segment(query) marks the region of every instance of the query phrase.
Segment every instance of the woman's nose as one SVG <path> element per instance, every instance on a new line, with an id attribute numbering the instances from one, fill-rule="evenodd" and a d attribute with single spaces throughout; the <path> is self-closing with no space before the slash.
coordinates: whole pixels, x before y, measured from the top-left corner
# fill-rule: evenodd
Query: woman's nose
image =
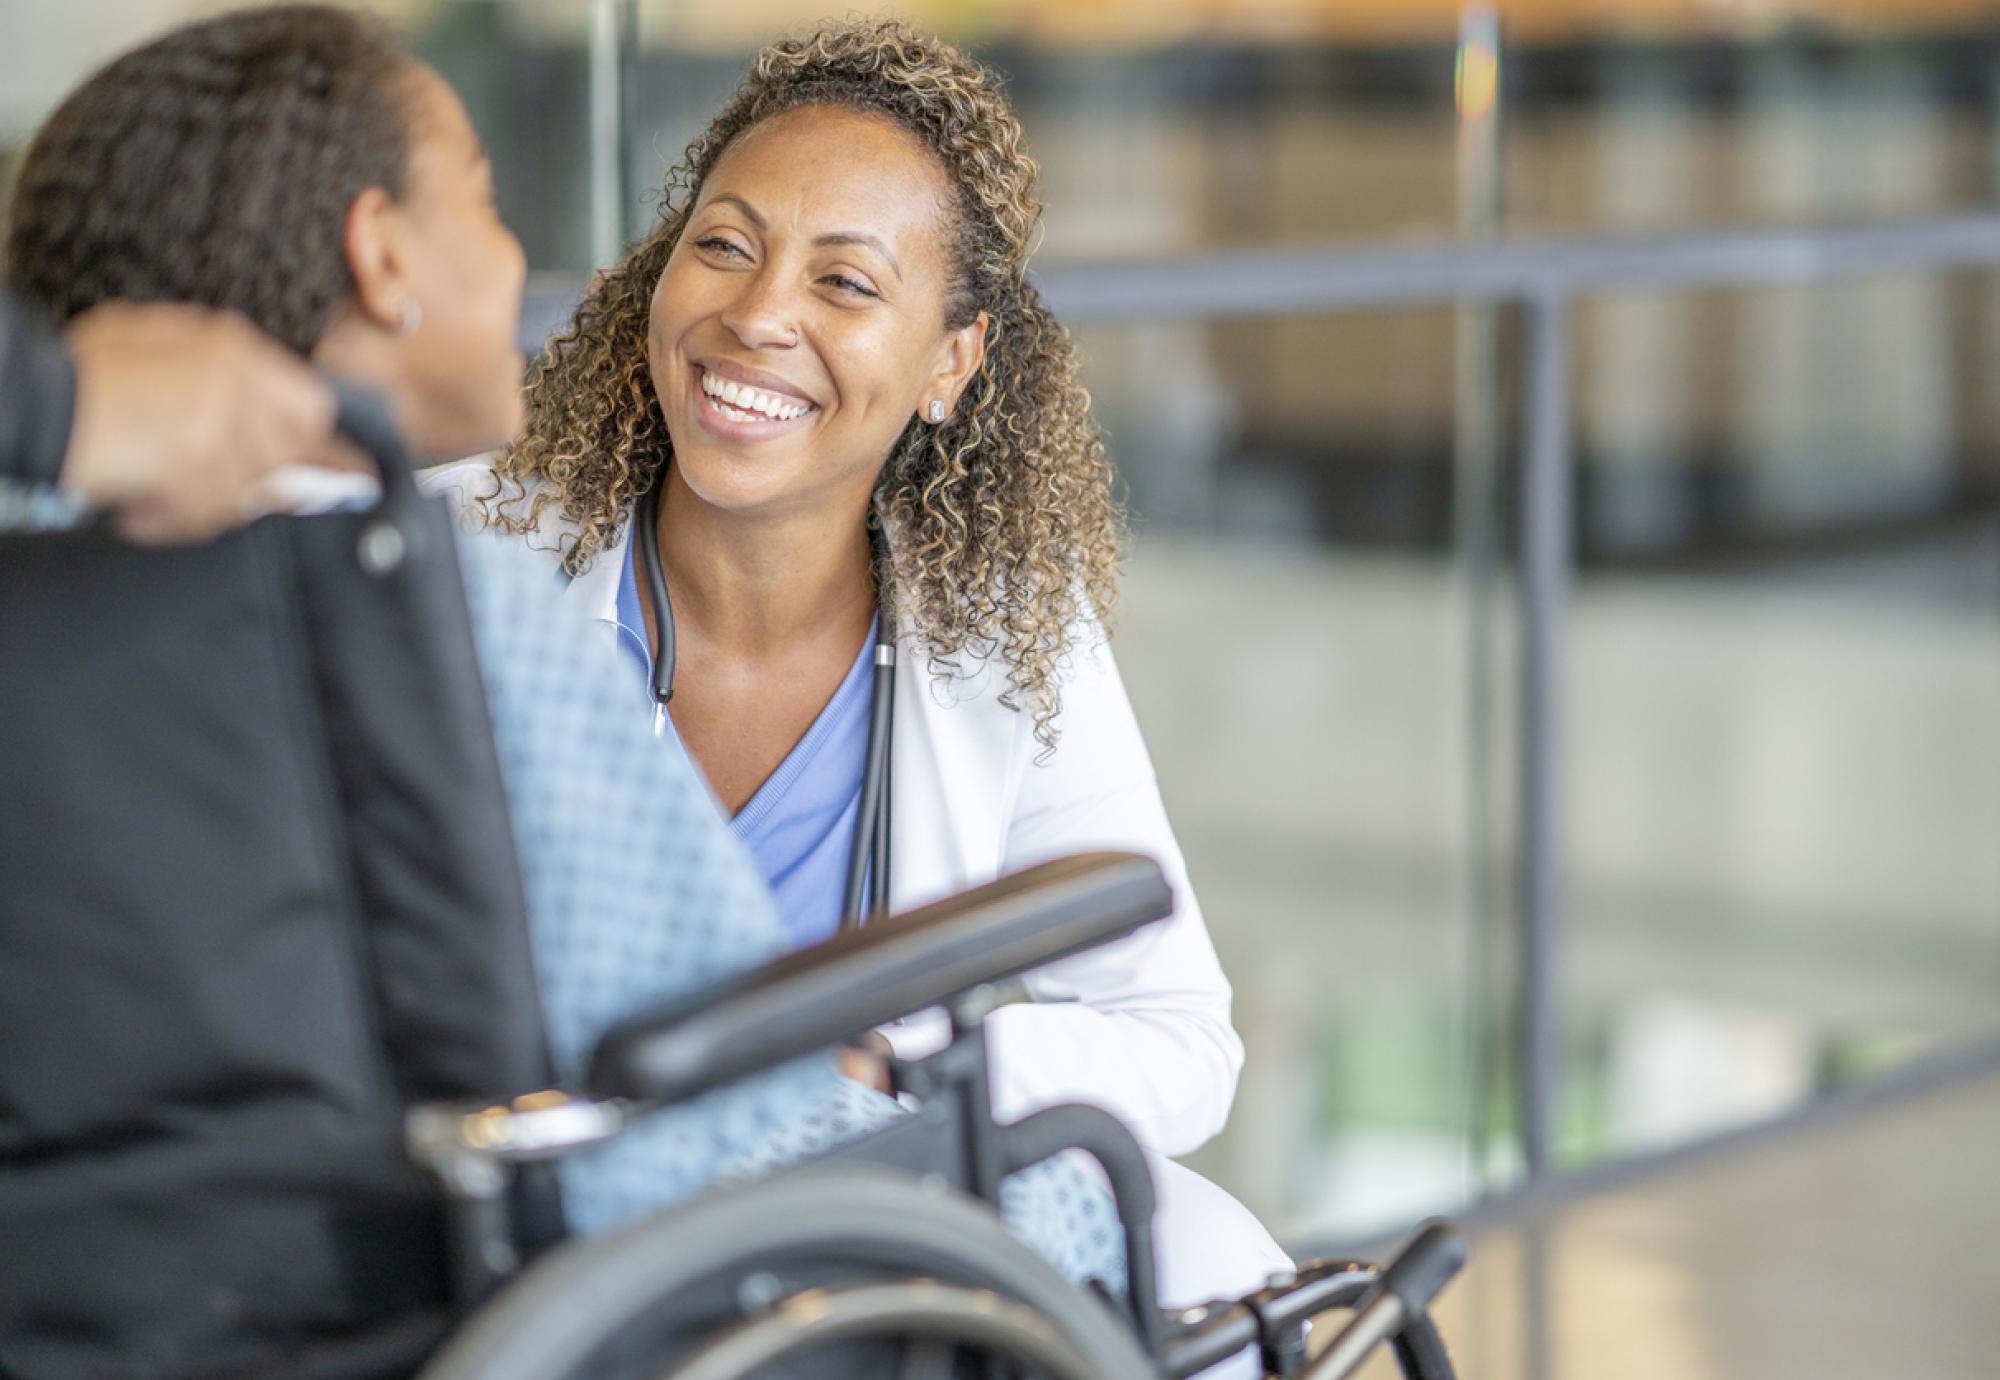
<path id="1" fill-rule="evenodd" d="M 760 272 L 746 278 L 743 291 L 722 313 L 722 322 L 746 349 L 768 347 L 780 348 L 798 344 L 798 334 L 792 297 L 769 272 Z"/>

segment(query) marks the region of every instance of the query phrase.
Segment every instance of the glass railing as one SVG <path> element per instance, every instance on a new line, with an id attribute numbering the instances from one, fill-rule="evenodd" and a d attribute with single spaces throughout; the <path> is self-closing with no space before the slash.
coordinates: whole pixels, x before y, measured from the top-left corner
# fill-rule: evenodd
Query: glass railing
<path id="1" fill-rule="evenodd" d="M 1947 218 L 1990 205 L 2000 168 L 2000 29 L 1968 5 L 1845 5 L 1842 24 L 1732 20 L 1777 6 L 1524 6 L 1485 88 L 1457 48 L 1459 7 L 939 4 L 909 11 L 1002 69 L 1043 169 L 1049 232 L 1037 272 L 1082 339 L 1089 383 L 1132 503 L 1136 535 L 1117 650 L 1237 999 L 1250 1059 L 1232 1128 L 1195 1160 L 1297 1242 L 1349 1238 L 1508 1190 L 1532 1167 L 1553 1175 L 1781 1116 L 2000 1028 L 2000 619 L 2000 224 Z M 416 47 L 459 87 L 495 157 L 503 211 L 530 249 L 541 333 L 613 245 L 647 224 L 666 167 L 733 87 L 756 43 L 818 17 L 821 6 L 443 0 L 388 6 Z M 1538 373 L 1518 302 L 1559 314 L 1561 510 L 1539 529 L 1556 583 L 1523 600 L 1524 417 Z M 0 146 L 14 146 L 83 66 L 196 6 L 34 10 L 34 31 L 74 59 L 0 91 Z M 1725 243 L 1737 271 L 1706 276 L 1690 234 L 1708 226 L 1833 226 L 1858 220 L 1911 223 L 1861 262 L 1818 233 Z M 1536 269 L 1503 254 L 1479 279 L 1483 243 L 1573 234 Z M 1551 911 L 1551 952 L 1524 945 L 1523 857 Z M 1636 276 L 1565 277 L 1602 251 Z M 1534 737 L 1524 686 L 1548 696 Z"/>

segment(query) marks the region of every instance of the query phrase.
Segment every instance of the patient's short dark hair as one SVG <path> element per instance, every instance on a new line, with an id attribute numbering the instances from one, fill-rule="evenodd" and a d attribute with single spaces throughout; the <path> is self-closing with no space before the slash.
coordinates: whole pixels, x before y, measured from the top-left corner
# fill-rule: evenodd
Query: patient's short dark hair
<path id="1" fill-rule="evenodd" d="M 177 301 L 236 309 L 300 353 L 309 352 L 352 287 L 342 244 L 344 217 L 354 198 L 371 185 L 401 195 L 410 146 L 411 66 L 377 22 L 330 6 L 298 5 L 244 11 L 182 27 L 109 63 L 64 101 L 34 139 L 20 167 L 5 244 L 4 269 L 11 286 L 64 320 L 106 299 Z"/>

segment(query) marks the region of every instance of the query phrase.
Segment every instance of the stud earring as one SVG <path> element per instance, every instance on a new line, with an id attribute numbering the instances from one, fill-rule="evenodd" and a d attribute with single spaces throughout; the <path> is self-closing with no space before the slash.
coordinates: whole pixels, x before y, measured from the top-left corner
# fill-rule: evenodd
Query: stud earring
<path id="1" fill-rule="evenodd" d="M 945 407 L 942 401 L 933 399 L 929 404 L 928 411 L 929 420 L 934 424 L 942 423 L 945 417 Z"/>
<path id="2" fill-rule="evenodd" d="M 422 325 L 422 311 L 420 303 L 412 299 L 406 299 L 402 306 L 398 332 L 401 337 L 413 336 Z"/>

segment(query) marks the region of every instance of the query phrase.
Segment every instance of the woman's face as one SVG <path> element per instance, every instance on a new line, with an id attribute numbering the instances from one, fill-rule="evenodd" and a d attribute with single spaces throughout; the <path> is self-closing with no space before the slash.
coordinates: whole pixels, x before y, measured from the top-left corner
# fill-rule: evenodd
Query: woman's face
<path id="1" fill-rule="evenodd" d="M 521 425 L 523 364 L 517 341 L 525 270 L 524 251 L 496 214 L 490 165 L 459 99 L 445 82 L 427 69 L 412 63 L 413 101 L 411 150 L 402 198 L 383 204 L 363 250 L 350 232 L 350 257 L 360 254 L 376 316 L 390 335 L 386 349 L 368 352 L 357 368 L 382 377 L 364 378 L 396 398 L 400 418 L 414 448 L 429 457 L 447 458 L 505 444 Z M 350 363 L 346 356 L 325 361 L 337 369 Z"/>
<path id="2" fill-rule="evenodd" d="M 985 320 L 948 332 L 943 317 L 951 275 L 943 236 L 950 190 L 934 158 L 913 136 L 881 117 L 818 106 L 781 115 L 739 136 L 713 167 L 655 291 L 650 313 L 649 358 L 652 380 L 673 441 L 675 469 L 689 489 L 711 504 L 741 512 L 826 511 L 847 514 L 865 506 L 880 468 L 905 425 L 936 399 L 950 411 L 981 358 Z"/>

